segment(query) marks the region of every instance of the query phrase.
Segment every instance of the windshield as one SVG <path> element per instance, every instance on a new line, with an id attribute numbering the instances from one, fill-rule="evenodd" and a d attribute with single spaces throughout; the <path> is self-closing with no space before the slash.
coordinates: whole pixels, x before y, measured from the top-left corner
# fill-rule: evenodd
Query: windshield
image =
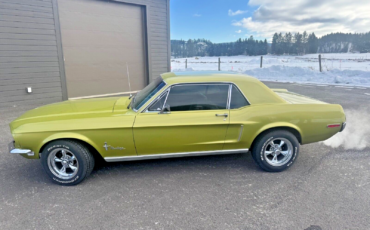
<path id="1" fill-rule="evenodd" d="M 154 95 L 166 85 L 161 77 L 159 77 L 157 78 L 137 94 L 133 99 L 132 108 L 136 110 L 137 110 L 142 106 Z"/>

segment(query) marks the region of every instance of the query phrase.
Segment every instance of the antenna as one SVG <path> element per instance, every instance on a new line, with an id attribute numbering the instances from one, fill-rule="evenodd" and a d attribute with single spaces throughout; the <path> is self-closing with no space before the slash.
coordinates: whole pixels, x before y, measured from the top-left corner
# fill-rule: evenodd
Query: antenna
<path id="1" fill-rule="evenodd" d="M 128 81 L 130 93 L 130 99 L 132 96 L 132 92 L 131 94 L 132 91 L 131 90 L 130 81 L 129 70 L 127 62 L 126 63 L 127 71 Z"/>

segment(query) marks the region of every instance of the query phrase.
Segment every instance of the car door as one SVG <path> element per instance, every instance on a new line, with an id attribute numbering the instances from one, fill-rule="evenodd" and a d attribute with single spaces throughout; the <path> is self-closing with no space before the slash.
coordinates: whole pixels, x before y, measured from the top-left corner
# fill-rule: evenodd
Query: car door
<path id="1" fill-rule="evenodd" d="M 223 83 L 215 84 L 182 84 L 174 85 L 167 90 L 149 105 L 147 109 L 137 115 L 133 128 L 135 144 L 138 155 L 194 152 L 222 150 L 224 145 L 225 137 L 229 122 L 229 111 L 228 107 L 229 93 L 231 85 Z M 164 107 L 169 108 L 164 112 L 160 112 Z"/>
<path id="2" fill-rule="evenodd" d="M 255 122 L 248 119 L 253 115 L 250 111 L 250 104 L 245 96 L 242 92 L 237 86 L 233 84 L 231 88 L 229 108 L 230 120 L 225 141 L 224 149 L 232 150 L 235 149 L 245 149 L 246 147 L 251 145 L 251 140 L 249 137 L 254 133 L 250 133 L 251 128 L 256 125 L 259 125 Z"/>

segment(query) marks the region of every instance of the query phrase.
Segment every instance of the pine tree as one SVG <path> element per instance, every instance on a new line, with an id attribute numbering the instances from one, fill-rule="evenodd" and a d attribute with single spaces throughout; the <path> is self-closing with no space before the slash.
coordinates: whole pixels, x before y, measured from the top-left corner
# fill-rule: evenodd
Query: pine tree
<path id="1" fill-rule="evenodd" d="M 308 36 L 308 52 L 311 53 L 317 53 L 318 49 L 318 39 L 314 33 L 313 33 Z"/>
<path id="2" fill-rule="evenodd" d="M 277 45 L 278 35 L 276 32 L 273 36 L 272 40 L 271 51 L 272 54 L 277 54 Z"/>
<path id="3" fill-rule="evenodd" d="M 267 39 L 264 40 L 263 49 L 263 54 L 261 55 L 265 55 L 268 54 L 268 46 Z"/>
<path id="4" fill-rule="evenodd" d="M 323 52 L 346 52 L 351 51 L 370 52 L 370 32 L 366 33 L 332 33 L 319 38 L 314 33 L 308 34 L 305 30 L 302 34 L 298 33 L 294 34 L 288 32 L 283 35 L 282 33 L 274 33 L 272 38 L 271 51 L 272 54 L 280 55 L 285 53 L 288 54 L 301 54 Z M 186 41 L 182 40 L 171 40 L 171 56 L 176 58 L 181 57 L 208 56 L 214 56 L 249 55 L 266 55 L 269 51 L 269 45 L 266 40 L 255 40 L 253 36 L 243 39 L 239 39 L 234 42 L 224 43 L 219 43 L 217 44 L 205 39 L 190 39 Z"/>
<path id="5" fill-rule="evenodd" d="M 308 35 L 306 31 L 304 31 L 302 35 L 303 54 L 305 54 L 308 50 L 308 45 L 307 47 L 308 39 Z"/>
<path id="6" fill-rule="evenodd" d="M 302 50 L 303 50 L 302 47 L 303 49 L 302 44 L 302 36 L 299 32 L 295 34 L 294 37 L 295 41 L 294 45 L 295 49 L 295 53 L 299 55 L 303 53 Z"/>
<path id="7" fill-rule="evenodd" d="M 292 45 L 292 35 L 289 31 L 289 33 L 286 33 L 284 39 L 284 53 L 288 53 L 289 54 L 293 52 L 294 52 L 291 47 Z"/>

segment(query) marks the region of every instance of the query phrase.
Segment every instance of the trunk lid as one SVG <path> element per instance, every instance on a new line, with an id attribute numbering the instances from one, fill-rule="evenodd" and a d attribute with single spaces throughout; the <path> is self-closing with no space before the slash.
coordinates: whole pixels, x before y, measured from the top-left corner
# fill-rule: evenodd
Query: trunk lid
<path id="1" fill-rule="evenodd" d="M 283 99 L 288 103 L 293 104 L 328 104 L 325 102 L 323 102 L 319 100 L 315 99 L 302 95 L 295 93 L 289 92 L 288 90 L 284 89 L 272 89 L 277 95 Z"/>

